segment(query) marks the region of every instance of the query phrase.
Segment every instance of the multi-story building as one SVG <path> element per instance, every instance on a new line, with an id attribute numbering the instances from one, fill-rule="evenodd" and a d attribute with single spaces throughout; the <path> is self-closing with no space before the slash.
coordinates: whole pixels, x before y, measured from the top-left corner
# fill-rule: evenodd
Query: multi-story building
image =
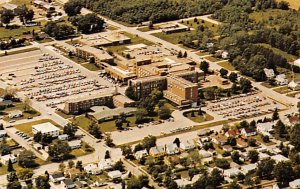
<path id="1" fill-rule="evenodd" d="M 105 62 L 111 64 L 114 62 L 114 58 L 106 52 L 107 51 L 102 50 L 92 47 L 85 45 L 86 46 L 78 47 L 76 49 L 76 55 L 81 58 L 86 59 L 94 58 L 95 62 L 95 64 L 99 66 L 100 67 L 102 67 L 102 64 L 100 63 Z"/>
<path id="2" fill-rule="evenodd" d="M 179 105 L 185 105 L 193 103 L 191 102 L 196 102 L 198 98 L 198 85 L 195 83 L 193 83 L 180 77 L 172 75 L 169 75 L 167 78 L 167 90 L 164 91 L 164 97 L 169 100 Z"/>
<path id="3" fill-rule="evenodd" d="M 167 80 L 165 76 L 149 76 L 151 77 L 147 77 L 139 78 L 134 80 L 130 80 L 129 82 L 129 86 L 132 86 L 134 89 L 137 99 L 139 99 L 146 96 L 151 93 L 152 90 L 157 89 L 161 91 L 166 90 L 167 88 Z"/>
<path id="4" fill-rule="evenodd" d="M 92 106 L 111 106 L 113 105 L 113 101 L 112 98 L 114 94 L 113 92 L 109 92 L 107 93 L 101 93 L 96 95 L 86 96 L 79 98 L 69 100 L 65 102 L 64 111 L 65 113 L 70 114 L 75 114 L 89 110 Z"/>

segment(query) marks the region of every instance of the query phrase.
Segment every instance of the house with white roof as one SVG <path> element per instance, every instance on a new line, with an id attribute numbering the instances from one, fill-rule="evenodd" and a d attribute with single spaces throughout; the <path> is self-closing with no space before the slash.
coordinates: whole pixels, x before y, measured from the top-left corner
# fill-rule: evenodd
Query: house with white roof
<path id="1" fill-rule="evenodd" d="M 213 154 L 210 152 L 203 149 L 201 149 L 200 151 L 199 149 L 199 154 L 204 158 L 208 158 L 212 156 Z"/>
<path id="2" fill-rule="evenodd" d="M 49 175 L 49 180 L 53 182 L 54 183 L 60 182 L 64 180 L 65 178 L 63 173 L 61 172 L 55 172 Z"/>
<path id="3" fill-rule="evenodd" d="M 296 179 L 296 180 L 289 182 L 289 185 L 291 189 L 300 189 L 300 179 Z"/>
<path id="4" fill-rule="evenodd" d="M 122 173 L 118 170 L 114 170 L 116 171 L 111 171 L 106 174 L 112 179 L 117 179 L 122 177 Z"/>
<path id="5" fill-rule="evenodd" d="M 191 185 L 192 183 L 192 182 L 186 179 L 182 178 L 180 179 L 178 179 L 174 180 L 178 186 L 178 188 L 184 189 L 182 188 L 184 188 L 188 185 Z"/>
<path id="6" fill-rule="evenodd" d="M 157 157 L 161 156 L 165 154 L 165 146 L 161 145 L 163 146 L 158 146 L 152 147 L 150 148 L 149 153 L 151 156 Z"/>
<path id="7" fill-rule="evenodd" d="M 166 145 L 166 153 L 169 155 L 173 155 L 179 153 L 179 149 L 177 145 L 175 143 L 171 143 L 171 144 Z"/>
<path id="8" fill-rule="evenodd" d="M 275 155 L 271 156 L 271 159 L 275 160 L 276 163 L 278 163 L 282 161 L 291 161 L 289 159 L 284 156 L 280 154 Z"/>
<path id="9" fill-rule="evenodd" d="M 69 136 L 67 134 L 63 134 L 61 135 L 60 136 L 59 134 L 58 139 L 63 141 L 64 140 L 68 140 Z"/>
<path id="10" fill-rule="evenodd" d="M 281 85 L 287 85 L 289 83 L 287 77 L 286 79 L 286 75 L 284 74 L 280 74 L 276 76 L 275 80 L 276 84 Z"/>
<path id="11" fill-rule="evenodd" d="M 1 156 L 0 160 L 2 164 L 7 165 L 8 165 L 10 159 L 11 161 L 11 163 L 16 163 L 17 162 L 17 158 L 12 154 L 6 154 L 8 155 Z"/>
<path id="12" fill-rule="evenodd" d="M 189 150 L 195 148 L 195 145 L 193 141 L 191 140 L 183 140 L 185 141 L 181 141 L 180 144 L 180 148 L 184 150 Z"/>
<path id="13" fill-rule="evenodd" d="M 300 58 L 294 61 L 294 65 L 300 67 Z"/>
<path id="14" fill-rule="evenodd" d="M 274 131 L 274 127 L 275 123 L 273 122 L 266 122 L 264 123 L 258 123 L 257 126 L 256 130 L 260 133 L 264 135 L 266 135 L 270 137 L 271 139 L 272 137 L 271 133 Z"/>
<path id="15" fill-rule="evenodd" d="M 260 152 L 259 155 L 259 160 L 264 160 L 269 158 L 271 156 L 265 153 Z"/>
<path id="16" fill-rule="evenodd" d="M 300 90 L 300 82 L 291 81 L 288 85 L 288 87 L 294 91 Z"/>
<path id="17" fill-rule="evenodd" d="M 15 111 L 11 111 L 8 116 L 11 120 L 13 118 L 18 118 L 23 116 L 23 112 L 19 110 L 13 110 Z"/>
<path id="18" fill-rule="evenodd" d="M 272 69 L 270 69 L 264 68 L 264 72 L 267 78 L 274 78 L 275 76 L 274 70 Z"/>
<path id="19" fill-rule="evenodd" d="M 102 170 L 107 170 L 112 169 L 113 165 L 113 163 L 111 159 L 103 159 L 98 163 L 98 167 Z"/>
<path id="20" fill-rule="evenodd" d="M 43 123 L 35 125 L 32 126 L 32 132 L 35 134 L 39 132 L 41 132 L 43 134 L 47 134 L 53 136 L 51 137 L 55 137 L 59 136 L 59 128 L 58 128 L 51 123 L 49 122 L 45 122 L 47 123 Z"/>
<path id="21" fill-rule="evenodd" d="M 148 153 L 146 149 L 142 150 L 140 150 L 136 152 L 135 153 L 134 155 L 136 159 L 140 159 L 144 157 L 147 157 L 148 155 Z"/>
<path id="22" fill-rule="evenodd" d="M 69 145 L 71 149 L 76 149 L 81 148 L 82 144 L 82 141 L 80 140 L 72 140 L 74 141 L 69 141 L 68 144 Z"/>
<path id="23" fill-rule="evenodd" d="M 241 134 L 246 137 L 255 136 L 256 134 L 256 130 L 253 128 L 247 127 L 249 128 L 244 128 L 241 130 Z"/>
<path id="24" fill-rule="evenodd" d="M 240 173 L 242 172 L 237 168 L 232 168 L 230 169 L 224 170 L 224 174 L 223 172 L 224 176 L 226 176 L 230 178 L 235 177 Z"/>
<path id="25" fill-rule="evenodd" d="M 257 168 L 257 164 L 247 164 L 249 165 L 245 165 L 241 166 L 241 171 L 245 174 L 246 174 L 256 169 Z"/>
<path id="26" fill-rule="evenodd" d="M 101 169 L 96 166 L 98 165 L 94 164 L 89 164 L 84 167 L 84 171 L 87 171 L 85 172 L 91 174 L 96 175 L 101 173 Z"/>

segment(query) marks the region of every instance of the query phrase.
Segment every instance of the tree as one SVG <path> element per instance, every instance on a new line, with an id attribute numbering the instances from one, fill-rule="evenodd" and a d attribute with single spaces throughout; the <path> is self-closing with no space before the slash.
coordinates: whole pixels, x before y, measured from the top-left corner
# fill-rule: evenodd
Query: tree
<path id="1" fill-rule="evenodd" d="M 71 151 L 71 149 L 67 142 L 63 141 L 57 140 L 50 144 L 49 146 L 49 150 L 48 152 L 52 159 L 58 161 L 63 160 L 69 156 Z"/>
<path id="2" fill-rule="evenodd" d="M 63 133 L 68 135 L 71 139 L 74 138 L 75 134 L 77 131 L 77 126 L 73 124 L 69 123 L 65 126 L 64 125 L 63 132 Z"/>
<path id="3" fill-rule="evenodd" d="M 108 135 L 105 139 L 105 144 L 109 147 L 113 147 L 114 145 L 112 138 L 109 136 Z"/>
<path id="4" fill-rule="evenodd" d="M 148 114 L 147 110 L 144 108 L 138 108 L 135 114 L 136 118 L 136 122 L 134 123 L 138 124 L 143 123 L 145 119 Z"/>
<path id="5" fill-rule="evenodd" d="M 211 186 L 213 186 L 213 188 L 217 188 L 221 185 L 224 180 L 224 176 L 223 178 L 222 173 L 219 169 L 214 168 L 210 174 L 210 178 Z"/>
<path id="6" fill-rule="evenodd" d="M 74 161 L 70 160 L 68 162 L 68 168 L 70 168 L 70 169 L 74 167 L 75 164 Z"/>
<path id="7" fill-rule="evenodd" d="M 136 96 L 135 91 L 133 87 L 134 86 L 128 86 L 125 92 L 125 95 L 129 98 L 133 100 L 136 100 Z"/>
<path id="8" fill-rule="evenodd" d="M 114 170 L 118 170 L 122 172 L 125 170 L 124 167 L 123 163 L 120 159 L 119 161 L 117 161 L 113 167 Z"/>
<path id="9" fill-rule="evenodd" d="M 178 146 L 176 147 L 180 147 L 180 139 L 178 138 L 174 138 L 176 139 L 172 142 Z"/>
<path id="10" fill-rule="evenodd" d="M 240 155 L 238 151 L 233 151 L 231 154 L 231 160 L 232 158 L 233 162 L 238 163 L 240 162 L 239 157 L 240 159 Z"/>
<path id="11" fill-rule="evenodd" d="M 76 16 L 74 15 L 80 14 L 82 6 L 82 4 L 80 0 L 71 0 L 73 1 L 69 1 L 64 4 L 64 7 L 63 5 L 64 10 L 69 17 Z"/>
<path id="12" fill-rule="evenodd" d="M 10 172 L 14 172 L 15 170 L 14 171 L 13 165 L 10 159 L 9 159 L 7 167 L 7 171 Z"/>
<path id="13" fill-rule="evenodd" d="M 248 153 L 248 158 L 249 158 L 251 163 L 256 163 L 258 161 L 259 157 L 259 153 L 255 150 L 250 150 Z"/>
<path id="14" fill-rule="evenodd" d="M 24 100 L 23 101 L 23 105 L 24 103 L 23 108 L 25 112 L 29 112 L 31 109 L 31 103 L 29 98 L 27 97 L 26 96 Z"/>
<path id="15" fill-rule="evenodd" d="M 71 26 L 64 24 L 59 24 L 55 22 L 51 21 L 49 22 L 47 22 L 43 30 L 46 33 L 50 36 L 55 38 L 56 39 L 64 39 L 69 37 L 75 33 L 74 28 Z"/>
<path id="16" fill-rule="evenodd" d="M 123 157 L 124 155 L 126 159 L 129 159 L 133 157 L 133 154 L 130 146 L 128 145 L 125 145 L 121 146 L 121 148 Z"/>
<path id="17" fill-rule="evenodd" d="M 240 83 L 239 81 L 242 91 L 242 93 L 246 93 L 250 91 L 252 88 L 252 86 L 251 81 L 250 81 L 247 79 L 242 77 L 240 80 Z"/>
<path id="18" fill-rule="evenodd" d="M 77 24 L 78 31 L 80 31 L 85 34 L 99 32 L 103 30 L 104 28 L 104 23 L 105 23 L 103 19 L 99 17 L 94 13 L 90 13 L 83 16 L 81 16 L 77 23 Z"/>
<path id="19" fill-rule="evenodd" d="M 290 143 L 295 146 L 295 150 L 300 151 L 300 139 L 299 141 L 300 135 L 300 124 L 296 124 L 295 126 L 291 128 L 289 135 L 290 135 Z"/>
<path id="20" fill-rule="evenodd" d="M 118 118 L 118 119 L 115 120 L 115 124 L 118 129 L 122 129 L 123 123 L 123 121 L 122 120 Z"/>
<path id="21" fill-rule="evenodd" d="M 7 181 L 10 182 L 18 181 L 18 178 L 16 172 L 9 172 L 7 175 Z"/>
<path id="22" fill-rule="evenodd" d="M 141 143 L 143 147 L 144 148 L 148 150 L 146 151 L 149 151 L 151 147 L 157 146 L 156 145 L 157 138 L 154 136 L 150 135 L 146 137 L 142 140 L 142 141 Z"/>
<path id="23" fill-rule="evenodd" d="M 236 83 L 238 76 L 235 72 L 231 72 L 228 77 L 228 78 L 232 83 Z"/>
<path id="24" fill-rule="evenodd" d="M 104 159 L 109 159 L 110 157 L 111 159 L 110 154 L 109 150 L 106 150 Z"/>
<path id="25" fill-rule="evenodd" d="M 92 122 L 89 126 L 88 129 L 89 133 L 95 137 L 99 139 L 100 137 L 101 139 L 102 134 L 99 127 L 98 126 L 96 122 Z"/>
<path id="26" fill-rule="evenodd" d="M 257 167 L 256 174 L 260 179 L 271 179 L 272 177 L 273 170 L 275 165 L 275 161 L 271 159 L 265 159 L 267 160 L 263 160 L 259 162 Z"/>
<path id="27" fill-rule="evenodd" d="M 225 68 L 221 68 L 220 71 L 221 77 L 226 77 L 228 73 L 228 70 L 224 69 Z"/>
<path id="28" fill-rule="evenodd" d="M 219 159 L 219 158 L 215 160 L 215 163 L 217 167 L 224 169 L 228 169 L 230 166 L 229 162 L 225 159 Z"/>
<path id="29" fill-rule="evenodd" d="M 5 139 L 4 138 L 0 144 L 0 154 L 3 156 L 11 153 L 11 149 L 9 145 L 7 143 Z"/>
<path id="30" fill-rule="evenodd" d="M 159 118 L 164 120 L 170 118 L 171 114 L 171 112 L 169 108 L 165 106 L 163 106 L 159 108 L 158 113 Z"/>
<path id="31" fill-rule="evenodd" d="M 82 162 L 83 161 L 77 161 L 76 164 L 75 168 L 81 170 L 83 169 Z"/>
<path id="32" fill-rule="evenodd" d="M 256 139 L 254 138 L 249 138 L 248 141 L 248 145 L 252 147 L 255 147 L 256 145 Z"/>
<path id="33" fill-rule="evenodd" d="M 209 69 L 209 63 L 205 61 L 202 61 L 200 64 L 200 68 L 204 73 L 204 81 L 205 79 L 205 75 L 208 73 Z"/>
<path id="34" fill-rule="evenodd" d="M 6 188 L 9 189 L 22 189 L 22 187 L 19 181 L 16 181 L 8 183 Z"/>
<path id="35" fill-rule="evenodd" d="M 15 15 L 13 11 L 8 9 L 5 9 L 0 12 L 1 13 L 0 18 L 2 24 L 6 24 L 6 28 L 10 22 L 14 19 Z"/>
<path id="36" fill-rule="evenodd" d="M 29 150 L 25 150 L 21 151 L 18 157 L 18 163 L 21 167 L 26 168 L 31 168 L 36 166 L 37 165 L 35 161 L 35 157 L 36 158 L 33 152 Z"/>
<path id="37" fill-rule="evenodd" d="M 284 137 L 285 134 L 287 134 L 287 132 L 285 124 L 280 120 L 279 119 L 275 126 L 275 133 L 279 135 L 279 137 L 282 137 L 280 138 Z"/>
<path id="38" fill-rule="evenodd" d="M 228 186 L 227 189 L 242 189 L 242 187 L 235 181 L 231 182 Z"/>
<path id="39" fill-rule="evenodd" d="M 281 161 L 275 165 L 274 170 L 274 175 L 278 182 L 284 185 L 284 184 L 289 182 L 293 180 L 294 173 L 293 170 L 291 162 L 285 161 Z"/>
<path id="40" fill-rule="evenodd" d="M 27 21 L 32 21 L 34 16 L 34 12 L 33 10 L 29 10 L 26 6 L 27 5 L 21 5 L 23 6 L 19 6 L 13 11 L 17 14 L 15 15 L 18 15 L 20 20 L 24 25 L 25 23 L 26 25 Z"/>
<path id="41" fill-rule="evenodd" d="M 66 167 L 66 166 L 62 161 L 59 165 L 59 170 L 60 172 L 64 172 L 64 171 Z"/>
<path id="42" fill-rule="evenodd" d="M 185 51 L 183 55 L 184 58 L 187 58 L 188 55 L 186 51 Z"/>
<path id="43" fill-rule="evenodd" d="M 39 189 L 50 189 L 51 187 L 49 183 L 47 178 L 44 176 L 38 176 L 35 180 L 36 188 Z"/>
<path id="44" fill-rule="evenodd" d="M 22 180 L 30 180 L 32 178 L 33 174 L 33 170 L 29 169 L 25 168 L 27 169 L 22 169 L 19 171 L 18 172 L 18 178 Z"/>
<path id="45" fill-rule="evenodd" d="M 272 120 L 274 121 L 279 119 L 279 115 L 278 110 L 276 107 L 274 113 L 273 111 Z"/>

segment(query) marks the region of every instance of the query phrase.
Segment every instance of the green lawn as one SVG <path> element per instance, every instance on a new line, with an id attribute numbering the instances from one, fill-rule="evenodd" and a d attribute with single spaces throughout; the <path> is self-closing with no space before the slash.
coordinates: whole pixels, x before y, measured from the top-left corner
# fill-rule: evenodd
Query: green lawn
<path id="1" fill-rule="evenodd" d="M 17 102 L 19 103 L 13 103 L 14 106 L 12 107 L 6 108 L 4 111 L 4 112 L 7 116 L 4 117 L 4 120 L 7 121 L 11 120 L 8 116 L 9 112 L 17 110 L 19 110 L 23 112 L 23 116 L 18 118 L 13 118 L 13 120 L 18 120 L 27 119 L 29 117 L 35 117 L 40 115 L 40 113 L 32 108 L 31 107 L 31 111 L 29 111 L 25 112 L 24 109 L 24 104 L 21 102 Z"/>
<path id="2" fill-rule="evenodd" d="M 216 25 L 212 23 L 201 19 L 197 19 L 197 22 L 194 22 L 194 19 L 189 20 L 185 21 L 182 23 L 183 22 L 179 22 L 191 28 L 193 28 L 197 30 L 198 27 L 202 25 L 206 28 L 212 31 L 214 35 L 214 36 L 218 35 L 218 27 L 219 29 L 218 25 Z"/>
<path id="3" fill-rule="evenodd" d="M 12 52 L 7 52 L 7 55 L 3 54 L 5 53 L 1 54 L 0 53 L 0 57 L 1 57 L 9 55 L 19 54 L 22 53 L 29 52 L 37 50 L 39 50 L 39 48 L 35 47 L 32 47 L 28 48 L 19 50 L 11 51 Z"/>
<path id="4" fill-rule="evenodd" d="M 174 44 L 178 44 L 180 42 L 179 38 L 180 40 L 180 37 L 184 37 L 186 34 L 190 33 L 194 33 L 197 31 L 193 30 L 195 31 L 178 32 L 179 33 L 166 34 L 162 32 L 158 33 L 156 33 L 152 34 L 152 35 L 162 39 L 169 42 Z"/>
<path id="5" fill-rule="evenodd" d="M 108 26 L 106 29 L 111 30 L 118 30 L 119 28 L 115 26 L 109 25 Z"/>
<path id="6" fill-rule="evenodd" d="M 283 68 L 278 67 L 277 70 L 279 73 L 284 74 L 285 74 L 288 80 L 291 81 L 292 81 L 294 75 L 295 82 L 296 81 L 300 81 L 300 73 L 295 73 L 293 74 L 291 70 Z"/>
<path id="7" fill-rule="evenodd" d="M 79 116 L 74 119 L 72 119 L 72 123 L 73 122 L 83 129 L 87 131 L 88 133 L 88 128 L 89 126 L 92 122 L 92 120 L 84 116 Z M 113 121 L 108 121 L 100 124 L 98 124 L 102 133 L 106 132 L 110 132 L 118 130 L 117 129 L 115 125 L 115 122 Z"/>
<path id="8" fill-rule="evenodd" d="M 274 91 L 280 93 L 280 94 L 284 94 L 293 91 L 287 87 L 289 86 L 283 86 L 281 87 L 280 87 L 273 89 Z"/>
<path id="9" fill-rule="evenodd" d="M 62 117 L 66 119 L 72 118 L 74 116 L 66 114 L 61 111 L 55 111 L 55 113 Z"/>
<path id="10" fill-rule="evenodd" d="M 96 65 L 92 63 L 84 63 L 80 65 L 86 68 L 91 71 L 98 71 L 103 69 L 101 68 Z"/>
<path id="11" fill-rule="evenodd" d="M 17 28 L 13 29 L 7 29 L 4 27 L 0 27 L 0 39 L 5 39 L 11 37 L 18 37 L 22 35 L 23 35 L 24 32 L 32 31 L 33 29 L 37 33 L 43 29 L 44 25 L 48 22 L 45 20 L 41 20 L 41 26 L 35 26 L 29 27 L 21 26 Z"/>
<path id="12" fill-rule="evenodd" d="M 90 146 L 86 143 L 84 141 L 81 148 L 72 150 L 71 155 L 75 155 L 73 156 L 77 157 L 85 155 L 92 153 L 96 150 Z M 87 144 L 89 147 L 87 150 L 86 146 Z"/>
<path id="13" fill-rule="evenodd" d="M 195 53 L 200 56 L 210 55 L 209 54 L 211 53 L 207 52 L 202 51 L 204 52 L 199 51 Z"/>
<path id="14" fill-rule="evenodd" d="M 51 120 L 47 119 L 44 119 L 40 120 L 34 121 L 27 123 L 20 124 L 13 126 L 17 129 L 21 131 L 30 135 L 31 136 L 33 136 L 32 130 L 32 126 L 35 125 L 44 123 L 49 122 L 58 127 L 61 128 L 61 126 Z"/>
<path id="15" fill-rule="evenodd" d="M 23 4 L 27 5 L 30 5 L 32 1 L 33 0 L 11 0 L 11 2 L 9 3 L 15 4 L 20 6 L 21 5 L 25 5 Z"/>
<path id="16" fill-rule="evenodd" d="M 221 62 L 217 64 L 220 66 L 221 66 L 226 69 L 230 71 L 235 71 L 235 68 L 227 61 L 225 62 Z"/>
<path id="17" fill-rule="evenodd" d="M 223 59 L 219 59 L 212 56 L 208 56 L 204 58 L 206 59 L 213 62 L 221 61 Z"/>
<path id="18" fill-rule="evenodd" d="M 188 112 L 184 113 L 184 116 L 195 122 L 200 123 L 213 120 L 214 118 L 214 117 L 210 115 L 205 113 L 205 114 L 200 116 L 198 115 L 198 111 L 194 111 L 194 117 L 192 117 L 192 112 Z"/>

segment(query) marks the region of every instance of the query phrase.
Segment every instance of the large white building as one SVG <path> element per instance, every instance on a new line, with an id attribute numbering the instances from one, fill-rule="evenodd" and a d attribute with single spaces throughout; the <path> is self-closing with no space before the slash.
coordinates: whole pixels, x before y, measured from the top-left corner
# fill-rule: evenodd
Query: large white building
<path id="1" fill-rule="evenodd" d="M 46 122 L 46 123 L 39 124 L 32 126 L 32 132 L 35 134 L 39 132 L 41 132 L 43 134 L 47 134 L 53 136 L 51 137 L 55 137 L 59 136 L 59 128 L 58 128 L 51 123 L 50 122 Z"/>

